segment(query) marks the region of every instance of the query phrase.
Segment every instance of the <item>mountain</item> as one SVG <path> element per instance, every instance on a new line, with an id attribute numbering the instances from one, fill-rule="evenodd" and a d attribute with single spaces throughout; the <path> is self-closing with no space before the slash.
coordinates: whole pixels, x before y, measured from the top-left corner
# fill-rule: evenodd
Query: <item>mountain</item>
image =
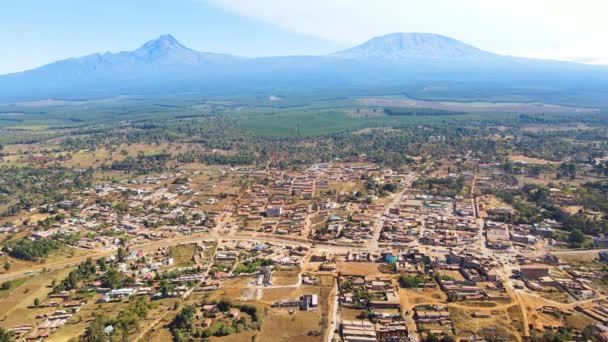
<path id="1" fill-rule="evenodd" d="M 238 60 L 238 58 L 230 55 L 205 52 L 199 52 L 186 47 L 179 42 L 171 35 L 161 35 L 158 39 L 148 41 L 138 49 L 130 53 L 122 53 L 127 56 L 140 62 L 164 64 L 180 64 L 193 65 L 218 62 Z"/>
<path id="2" fill-rule="evenodd" d="M 608 68 L 574 63 L 527 59 L 494 54 L 445 36 L 423 33 L 394 33 L 372 39 L 356 47 L 322 56 L 298 56 L 247 58 L 230 55 L 196 51 L 183 45 L 169 34 L 150 41 L 133 51 L 96 54 L 59 61 L 32 70 L 0 76 L 0 102 L 11 102 L 54 98 L 65 99 L 87 99 L 126 95 L 145 95 L 191 93 L 207 96 L 222 96 L 243 94 L 283 92 L 321 94 L 339 91 L 344 94 L 374 94 L 420 91 L 423 96 L 448 97 L 453 96 L 461 98 L 465 95 L 488 98 L 499 98 L 506 93 L 514 96 L 540 94 L 535 99 L 550 98 L 558 102 L 571 98 L 572 91 L 578 94 L 593 93 L 593 99 L 608 99 Z"/>
<path id="3" fill-rule="evenodd" d="M 16 77 L 29 77 L 40 78 L 41 82 L 46 77 L 51 77 L 50 81 L 61 79 L 72 79 L 76 81 L 80 78 L 94 78 L 98 76 L 106 77 L 110 75 L 119 78 L 132 78 L 128 75 L 150 72 L 150 68 L 157 72 L 164 68 L 171 69 L 177 67 L 196 67 L 221 62 L 235 61 L 238 58 L 228 55 L 199 52 L 186 47 L 180 43 L 172 35 L 163 35 L 157 39 L 148 41 L 139 48 L 131 52 L 126 52 L 94 54 L 78 58 L 67 59 L 46 65 L 36 69 L 10 75 Z M 113 74 L 115 72 L 120 74 Z"/>
<path id="4" fill-rule="evenodd" d="M 333 56 L 337 57 L 359 59 L 375 59 L 399 61 L 399 60 L 422 59 L 474 59 L 494 57 L 498 56 L 474 47 L 457 40 L 441 35 L 425 33 L 394 33 L 374 38 L 358 46 L 345 50 L 334 53 Z"/>
<path id="5" fill-rule="evenodd" d="M 161 35 L 158 39 L 149 41 L 129 55 L 134 58 L 150 63 L 164 63 L 168 64 L 177 63 L 196 64 L 200 63 L 203 58 L 202 54 L 186 47 L 180 43 L 171 35 Z"/>

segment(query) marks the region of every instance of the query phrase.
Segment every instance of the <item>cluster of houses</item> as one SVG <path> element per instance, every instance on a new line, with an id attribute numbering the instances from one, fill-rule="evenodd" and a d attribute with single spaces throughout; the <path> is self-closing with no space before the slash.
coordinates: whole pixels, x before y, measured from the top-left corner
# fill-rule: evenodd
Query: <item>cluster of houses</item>
<path id="1" fill-rule="evenodd" d="M 545 292 L 563 291 L 576 300 L 584 300 L 596 297 L 596 291 L 592 281 L 600 281 L 601 275 L 597 271 L 580 268 L 575 268 L 569 267 L 564 270 L 553 267 L 554 261 L 550 258 L 545 258 L 546 262 L 550 262 L 552 264 L 540 263 L 525 263 L 520 266 L 519 275 L 524 284 L 532 291 Z"/>
<path id="2" fill-rule="evenodd" d="M 339 280 L 340 295 L 339 300 L 343 307 L 358 308 L 367 308 L 373 314 L 373 324 L 368 322 L 343 320 L 341 328 L 344 341 L 399 340 L 408 336 L 408 330 L 404 317 L 402 316 L 400 300 L 392 277 L 377 277 L 343 276 Z"/>
<path id="3" fill-rule="evenodd" d="M 503 286 L 502 282 L 495 269 L 496 264 L 493 259 L 472 251 L 465 250 L 458 252 L 452 250 L 443 258 L 436 258 L 433 262 L 435 270 L 442 275 L 436 277 L 438 283 L 440 287 L 447 295 L 449 300 L 453 301 L 462 300 L 478 300 L 501 301 L 509 301 L 510 299 Z"/>
<path id="4" fill-rule="evenodd" d="M 416 323 L 418 332 L 426 334 L 432 334 L 436 336 L 448 335 L 449 336 L 454 334 L 454 328 L 450 313 L 446 305 L 442 305 L 434 304 L 432 305 L 421 305 L 414 307 L 414 319 Z"/>
<path id="5" fill-rule="evenodd" d="M 476 241 L 479 228 L 474 215 L 471 201 L 459 197 L 454 199 L 450 198 L 419 193 L 413 190 L 410 194 L 403 196 L 402 201 L 395 206 L 389 209 L 389 213 L 385 218 L 380 239 L 383 245 L 407 245 L 418 242 L 426 245 L 454 247 Z"/>
<path id="6" fill-rule="evenodd" d="M 37 317 L 43 320 L 33 326 L 30 325 L 14 327 L 9 330 L 13 332 L 15 340 L 26 340 L 30 341 L 41 340 L 48 337 L 59 328 L 66 324 L 69 319 L 82 308 L 86 301 L 71 301 L 66 298 L 60 298 L 66 300 L 60 303 L 53 301 L 43 305 L 49 307 L 56 307 L 61 306 L 62 308 L 56 310 L 50 314 L 42 314 Z"/>
<path id="7" fill-rule="evenodd" d="M 42 212 L 61 213 L 59 220 L 52 221 L 49 226 L 30 225 L 19 222 L 10 228 L 10 232 L 30 231 L 29 237 L 34 240 L 49 239 L 57 235 L 68 236 L 78 236 L 78 240 L 73 243 L 74 247 L 96 250 L 116 249 L 122 240 L 128 240 L 131 245 L 140 244 L 147 241 L 171 238 L 180 235 L 206 231 L 216 226 L 217 222 L 230 214 L 230 206 L 218 210 L 202 203 L 200 193 L 191 190 L 187 184 L 172 184 L 175 180 L 186 175 L 179 173 L 155 177 L 148 177 L 142 180 L 123 181 L 120 185 L 105 184 L 72 195 L 74 200 L 65 200 L 38 208 Z"/>

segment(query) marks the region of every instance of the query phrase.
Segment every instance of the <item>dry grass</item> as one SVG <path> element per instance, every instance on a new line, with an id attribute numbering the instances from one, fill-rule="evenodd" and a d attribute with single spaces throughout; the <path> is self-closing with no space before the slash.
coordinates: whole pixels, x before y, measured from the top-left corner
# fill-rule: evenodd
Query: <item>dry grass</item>
<path id="1" fill-rule="evenodd" d="M 308 334 L 312 332 L 321 332 L 321 314 L 317 311 L 298 311 L 294 314 L 290 315 L 287 310 L 272 310 L 267 317 L 264 318 L 261 331 L 257 338 L 260 341 L 320 341 L 320 336 L 309 336 Z"/>
<path id="2" fill-rule="evenodd" d="M 510 161 L 514 162 L 517 161 L 521 161 L 525 162 L 529 164 L 536 164 L 543 165 L 554 164 L 558 164 L 558 162 L 542 159 L 524 156 L 522 155 L 512 155 L 508 157 Z"/>
<path id="3" fill-rule="evenodd" d="M 467 102 L 445 101 L 432 101 L 416 100 L 404 97 L 371 97 L 358 99 L 360 103 L 366 106 L 385 107 L 427 108 L 474 113 L 486 113 L 488 112 L 511 113 L 515 112 L 520 113 L 560 113 L 583 112 L 588 113 L 597 111 L 597 109 L 581 108 L 539 103 L 496 102 Z"/>
<path id="4" fill-rule="evenodd" d="M 300 272 L 300 268 L 294 268 L 292 269 L 275 271 L 272 275 L 272 281 L 273 285 L 277 286 L 290 285 L 296 284 L 298 281 L 298 275 Z"/>
<path id="5" fill-rule="evenodd" d="M 196 244 L 180 244 L 182 245 L 173 246 L 169 247 L 169 254 L 174 260 L 174 266 L 185 266 L 191 264 L 193 260 L 194 255 L 196 252 Z"/>
<path id="6" fill-rule="evenodd" d="M 378 268 L 379 264 L 370 262 L 337 262 L 337 268 L 342 274 L 347 275 L 356 275 L 367 276 L 384 275 Z"/>
<path id="7" fill-rule="evenodd" d="M 412 310 L 414 306 L 425 304 L 444 304 L 447 298 L 441 290 L 437 288 L 413 289 L 407 289 L 399 288 L 398 293 L 401 301 L 401 305 L 403 310 Z"/>
<path id="8" fill-rule="evenodd" d="M 255 334 L 257 341 L 319 341 L 322 336 L 314 336 L 323 333 L 323 321 L 327 322 L 327 314 L 330 310 L 330 296 L 333 284 L 333 276 L 319 276 L 320 286 L 305 286 L 261 289 L 262 297 L 259 301 L 254 298 L 248 300 L 249 303 L 258 306 L 264 314 L 262 322 L 261 331 L 249 331 L 228 336 L 224 338 L 213 338 L 212 341 L 250 341 Z M 228 298 L 234 301 L 242 302 L 238 300 L 247 289 L 248 278 L 229 279 L 223 283 L 220 289 L 203 295 L 197 294 L 198 299 L 188 300 L 193 303 L 200 301 L 200 297 L 204 296 L 208 300 L 218 300 L 222 298 Z M 318 294 L 320 308 L 307 311 L 298 311 L 290 315 L 287 309 L 276 309 L 270 307 L 273 302 L 283 299 L 294 299 L 303 294 Z M 299 269 L 275 272 L 282 281 L 295 283 Z M 150 334 L 150 339 L 154 341 L 161 341 L 169 335 L 165 328 Z"/>
<path id="9" fill-rule="evenodd" d="M 2 319 L 0 326 L 7 328 L 22 325 L 30 325 L 35 321 L 35 317 L 39 314 L 48 311 L 55 311 L 51 308 L 30 309 L 28 306 L 33 305 L 35 298 L 39 298 L 44 304 L 48 294 L 51 290 L 50 286 L 53 279 L 59 281 L 66 277 L 71 269 L 60 270 L 41 274 L 31 278 L 26 281 L 21 285 L 12 290 L 10 293 L 5 295 L 0 298 L 0 306 L 2 309 Z"/>
<path id="10" fill-rule="evenodd" d="M 515 341 L 519 339 L 519 333 L 513 326 L 509 311 L 504 309 L 500 310 L 492 310 L 491 312 L 478 309 L 465 309 L 453 307 L 450 306 L 449 309 L 455 330 L 457 336 L 463 337 L 467 337 L 473 334 L 481 334 L 485 328 L 494 330 L 495 336 L 504 338 L 509 341 Z M 474 312 L 478 312 L 481 311 L 492 314 L 490 318 L 477 318 L 473 317 Z"/>

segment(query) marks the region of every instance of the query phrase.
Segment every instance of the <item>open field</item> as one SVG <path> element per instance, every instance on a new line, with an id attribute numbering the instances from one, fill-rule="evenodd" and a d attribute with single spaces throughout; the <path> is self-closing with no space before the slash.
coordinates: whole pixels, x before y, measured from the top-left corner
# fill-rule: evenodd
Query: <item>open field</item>
<path id="1" fill-rule="evenodd" d="M 17 286 L 11 289 L 10 292 L 0 295 L 0 306 L 2 309 L 0 324 L 1 327 L 8 328 L 28 322 L 34 322 L 37 315 L 42 311 L 54 310 L 52 308 L 42 309 L 32 309 L 28 307 L 33 305 L 35 299 L 39 298 L 43 304 L 51 290 L 51 284 L 53 280 L 60 281 L 69 273 L 70 269 L 63 269 L 61 270 L 48 272 L 29 278 L 24 278 L 26 280 L 20 284 L 16 283 Z"/>
<path id="2" fill-rule="evenodd" d="M 568 107 L 564 106 L 540 103 L 497 102 L 468 102 L 446 101 L 438 101 L 418 100 L 405 97 L 365 97 L 358 100 L 361 105 L 377 107 L 397 107 L 420 108 L 429 108 L 443 110 L 467 112 L 471 113 L 482 112 L 499 112 L 510 113 L 514 112 L 523 113 L 568 113 L 572 112 L 581 113 L 588 113 L 597 112 L 597 109 L 593 109 L 578 107 Z"/>
<path id="3" fill-rule="evenodd" d="M 182 245 L 173 246 L 169 247 L 169 254 L 172 259 L 173 257 L 174 266 L 178 267 L 191 265 L 193 257 L 196 251 L 196 244 L 180 244 Z"/>
<path id="4" fill-rule="evenodd" d="M 464 338 L 473 334 L 491 336 L 504 338 L 509 341 L 516 341 L 520 340 L 519 336 L 519 332 L 515 330 L 512 324 L 510 314 L 508 310 L 493 310 L 490 312 L 491 318 L 473 318 L 475 313 L 480 311 L 476 309 L 467 310 L 453 307 L 448 308 L 456 331 L 456 335 Z"/>
<path id="5" fill-rule="evenodd" d="M 10 263 L 10 272 L 27 272 L 33 267 L 38 267 L 46 265 L 48 263 L 56 263 L 73 258 L 84 258 L 88 255 L 91 255 L 95 252 L 77 248 L 71 248 L 65 247 L 59 250 L 53 251 L 42 261 L 29 261 L 13 258 L 7 255 L 0 256 L 0 265 L 4 266 L 6 262 Z M 3 268 L 0 274 L 7 273 Z"/>
<path id="6" fill-rule="evenodd" d="M 431 288 L 411 289 L 399 288 L 398 293 L 400 298 L 401 306 L 404 311 L 411 311 L 415 306 L 425 304 L 439 304 L 444 302 L 447 298 L 445 294 L 438 288 Z"/>
<path id="7" fill-rule="evenodd" d="M 272 275 L 272 281 L 273 285 L 277 286 L 290 285 L 294 285 L 298 283 L 299 276 L 298 276 L 301 271 L 299 267 L 294 267 L 289 269 L 283 270 L 274 271 Z"/>
<path id="8" fill-rule="evenodd" d="M 380 264 L 376 263 L 359 262 L 355 263 L 342 262 L 338 262 L 337 265 L 338 270 L 343 274 L 348 275 L 359 275 L 363 276 L 384 275 L 378 268 Z"/>
<path id="9" fill-rule="evenodd" d="M 508 157 L 510 161 L 515 162 L 523 162 L 529 164 L 536 164 L 543 165 L 558 164 L 558 162 L 547 160 L 519 155 L 511 155 Z"/>

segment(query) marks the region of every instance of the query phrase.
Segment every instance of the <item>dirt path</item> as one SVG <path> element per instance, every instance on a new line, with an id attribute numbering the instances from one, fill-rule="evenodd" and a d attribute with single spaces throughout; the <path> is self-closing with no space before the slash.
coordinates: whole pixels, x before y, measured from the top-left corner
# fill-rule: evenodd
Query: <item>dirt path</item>
<path id="1" fill-rule="evenodd" d="M 144 338 L 147 333 L 151 330 L 171 311 L 172 311 L 171 308 L 167 308 L 164 313 L 151 323 L 146 325 L 146 327 L 136 336 L 131 340 L 136 342 L 139 341 L 143 338 Z"/>

